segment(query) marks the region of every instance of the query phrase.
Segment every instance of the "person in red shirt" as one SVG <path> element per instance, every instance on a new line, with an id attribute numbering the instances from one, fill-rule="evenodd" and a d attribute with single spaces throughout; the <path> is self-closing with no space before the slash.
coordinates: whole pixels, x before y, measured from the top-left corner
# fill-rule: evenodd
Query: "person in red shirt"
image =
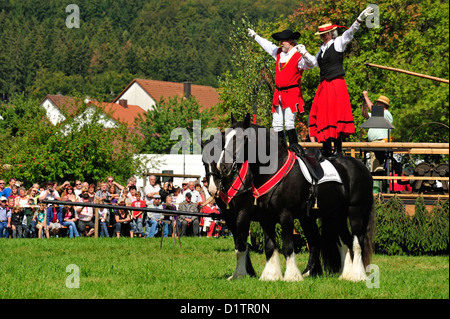
<path id="1" fill-rule="evenodd" d="M 219 234 L 218 231 L 215 235 L 214 233 L 215 229 L 216 229 L 216 224 L 215 220 L 209 217 L 205 217 L 204 220 L 204 230 L 206 230 L 209 226 L 209 229 L 207 233 L 207 237 L 212 237 L 213 233 L 216 238 Z M 217 205 L 216 206 L 215 201 L 213 198 L 213 200 L 203 207 L 203 208 L 202 212 L 206 214 L 219 214 L 220 212 Z M 221 227 L 219 225 L 219 232 Z"/>
<path id="2" fill-rule="evenodd" d="M 133 239 L 135 232 L 138 237 L 144 237 L 145 235 L 143 229 L 143 220 L 144 212 L 142 211 L 132 211 L 132 213 L 131 220 L 132 218 L 130 236 Z M 135 197 L 136 195 L 136 200 L 132 202 L 131 207 L 146 207 L 146 205 L 145 201 L 141 200 L 141 196 L 140 192 L 136 192 Z"/>

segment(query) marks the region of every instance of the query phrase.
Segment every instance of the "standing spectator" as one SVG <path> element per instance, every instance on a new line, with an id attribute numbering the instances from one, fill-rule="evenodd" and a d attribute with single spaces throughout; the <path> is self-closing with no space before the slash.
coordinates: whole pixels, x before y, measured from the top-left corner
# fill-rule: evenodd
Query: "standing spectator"
<path id="1" fill-rule="evenodd" d="M 57 204 L 53 204 L 55 205 L 50 206 L 47 211 L 47 224 L 49 231 L 53 236 L 54 237 L 58 236 L 62 225 L 63 219 L 63 207 L 62 207 Z"/>
<path id="2" fill-rule="evenodd" d="M 205 200 L 208 200 L 211 196 L 208 189 L 208 182 L 205 176 L 202 180 L 202 186 L 201 188 L 205 198 Z"/>
<path id="3" fill-rule="evenodd" d="M 15 206 L 17 206 L 24 207 L 28 205 L 28 201 L 29 197 L 25 188 L 24 187 L 20 187 L 19 190 L 19 196 L 15 197 Z"/>
<path id="4" fill-rule="evenodd" d="M 0 196 L 5 196 L 3 197 L 7 198 L 4 193 L 5 189 L 5 181 L 1 179 L 0 180 Z"/>
<path id="5" fill-rule="evenodd" d="M 130 223 L 131 219 L 130 214 L 128 210 L 122 209 L 120 209 L 116 212 L 115 217 L 115 224 L 114 226 L 117 239 L 118 238 L 119 238 L 121 234 L 123 236 L 130 231 Z M 125 202 L 121 201 L 120 203 L 119 201 L 119 206 L 125 206 Z"/>
<path id="6" fill-rule="evenodd" d="M 188 184 L 189 184 L 187 180 L 183 180 L 182 183 L 181 194 L 183 195 L 183 199 L 184 201 L 184 196 L 185 196 L 187 191 L 189 191 Z"/>
<path id="7" fill-rule="evenodd" d="M 124 188 L 121 195 L 120 196 L 118 200 L 119 204 L 120 202 L 124 202 L 124 205 L 127 206 L 131 206 L 131 204 L 133 201 L 130 197 L 128 188 Z"/>
<path id="8" fill-rule="evenodd" d="M 110 193 L 110 197 L 111 203 L 114 199 L 116 204 L 120 196 L 119 192 L 117 190 L 116 186 L 112 185 L 110 185 L 108 189 L 109 195 Z"/>
<path id="9" fill-rule="evenodd" d="M 34 185 L 29 189 L 28 194 L 29 199 L 31 199 L 33 200 L 33 204 L 30 205 L 37 205 L 37 201 L 40 196 L 39 193 L 39 185 L 37 185 L 37 187 Z"/>
<path id="10" fill-rule="evenodd" d="M 72 202 L 77 202 L 79 201 L 79 197 L 75 194 L 74 189 L 73 187 L 69 185 L 66 189 L 65 191 L 65 195 L 67 195 L 67 199 Z"/>
<path id="11" fill-rule="evenodd" d="M 25 238 L 29 238 L 36 237 L 35 234 L 35 223 L 33 226 L 33 220 L 35 208 L 35 205 L 34 198 L 29 198 L 28 205 L 24 207 L 24 218 L 22 222 L 22 226 L 24 235 Z"/>
<path id="12" fill-rule="evenodd" d="M 106 200 L 110 200 L 111 195 L 110 194 L 108 191 L 108 183 L 106 182 L 101 182 L 101 184 L 100 188 L 95 194 L 95 200 L 101 201 Z"/>
<path id="13" fill-rule="evenodd" d="M 109 176 L 107 177 L 108 189 L 111 194 L 111 190 L 110 187 L 114 185 L 115 191 L 114 193 L 120 194 L 124 187 L 119 184 L 116 182 L 115 182 L 113 177 L 111 176 Z"/>
<path id="14" fill-rule="evenodd" d="M 76 180 L 75 183 L 75 185 L 74 192 L 76 196 L 80 197 L 80 196 L 82 192 L 82 182 L 80 180 Z"/>
<path id="15" fill-rule="evenodd" d="M 129 187 L 129 193 L 127 197 L 128 197 L 131 199 L 131 203 L 132 202 L 136 201 L 136 195 L 138 191 L 137 190 L 136 186 L 133 185 Z"/>
<path id="16" fill-rule="evenodd" d="M 75 209 L 78 217 L 77 226 L 77 228 L 80 235 L 83 234 L 88 237 L 92 235 L 95 231 L 94 227 L 95 227 L 94 223 L 92 220 L 94 215 L 93 208 L 89 207 L 80 206 Z M 88 203 L 90 202 L 90 198 L 89 194 L 83 194 L 82 197 L 82 202 L 84 203 Z M 89 233 L 86 228 L 87 226 L 89 229 Z"/>
<path id="17" fill-rule="evenodd" d="M 7 200 L 5 196 L 1 196 L 0 199 L 1 206 L 0 207 L 0 238 L 8 238 L 9 236 L 9 230 L 11 227 L 11 215 L 12 213 L 10 209 L 7 205 Z"/>
<path id="18" fill-rule="evenodd" d="M 90 203 L 94 203 L 95 200 L 96 188 L 95 184 L 89 184 L 88 190 L 89 200 Z"/>
<path id="19" fill-rule="evenodd" d="M 187 234 L 187 229 L 189 225 L 192 225 L 192 229 L 194 237 L 199 235 L 199 220 L 197 216 L 182 215 L 181 217 L 180 215 L 181 227 L 181 236 L 186 236 Z M 187 192 L 185 196 L 185 201 L 183 202 L 179 205 L 179 211 L 189 212 L 193 212 L 197 213 L 198 212 L 198 208 L 197 204 L 191 201 L 192 195 L 190 192 Z"/>
<path id="20" fill-rule="evenodd" d="M 191 193 L 191 201 L 194 203 L 201 203 L 202 200 L 200 194 L 195 188 L 195 183 L 192 181 L 190 181 L 189 184 L 189 189 L 184 192 L 185 197 L 187 193 Z"/>
<path id="21" fill-rule="evenodd" d="M 54 187 L 54 186 L 52 182 L 47 182 L 46 185 L 46 189 L 40 194 L 39 201 L 46 200 L 60 200 L 60 196 L 58 192 L 52 188 Z"/>
<path id="22" fill-rule="evenodd" d="M 175 230 L 176 225 L 178 226 L 178 230 L 182 229 L 181 228 L 181 224 L 177 216 L 170 216 L 169 220 L 171 221 L 168 223 L 169 229 L 168 236 L 171 236 Z M 173 199 L 172 195 L 167 195 L 165 203 L 164 202 L 162 206 L 164 210 L 172 210 L 176 212 L 177 208 L 175 204 L 173 204 Z"/>
<path id="23" fill-rule="evenodd" d="M 161 197 L 161 202 L 164 203 L 166 199 L 166 197 L 170 194 L 171 190 L 170 185 L 169 187 L 169 182 L 164 182 L 163 187 L 160 189 L 159 194 Z"/>
<path id="24" fill-rule="evenodd" d="M 157 227 L 161 224 L 164 217 L 162 214 L 154 212 L 147 212 L 147 237 L 151 238 L 155 236 L 158 231 Z M 157 194 L 153 196 L 153 204 L 149 206 L 149 208 L 158 209 L 163 209 L 163 205 L 162 207 L 160 200 L 161 196 Z M 163 228 L 163 234 L 160 235 L 166 237 L 168 236 L 168 224 L 164 223 Z"/>
<path id="25" fill-rule="evenodd" d="M 149 178 L 149 184 L 145 186 L 144 191 L 145 195 L 145 199 L 147 206 L 152 205 L 153 197 L 154 195 L 159 194 L 160 190 L 160 188 L 156 183 L 156 176 L 154 175 L 150 175 Z"/>
<path id="26" fill-rule="evenodd" d="M 8 187 L 4 188 L 3 192 L 2 190 L 2 195 L 6 197 L 4 198 L 8 198 L 11 195 L 12 191 L 12 186 L 15 186 L 16 184 L 16 180 L 13 176 L 12 178 L 10 178 Z"/>
<path id="27" fill-rule="evenodd" d="M 144 212 L 142 211 L 132 211 L 131 220 L 131 226 L 130 237 L 133 239 L 135 232 L 138 237 L 142 237 L 144 236 L 143 227 L 143 222 Z M 146 207 L 146 203 L 142 200 L 141 201 L 141 196 L 139 192 L 137 192 L 136 195 L 136 200 L 132 202 L 131 207 Z"/>
<path id="28" fill-rule="evenodd" d="M 12 210 L 11 219 L 12 238 L 22 238 L 22 222 L 24 214 L 23 212 L 23 208 L 18 206 L 13 206 Z"/>
<path id="29" fill-rule="evenodd" d="M 43 203 L 39 203 L 39 208 L 35 217 L 36 226 L 35 226 L 38 230 L 38 238 L 42 238 L 42 230 L 46 231 L 45 232 L 46 237 L 49 238 L 49 234 L 47 225 L 46 224 L 47 215 L 46 210 L 46 205 Z"/>
<path id="30" fill-rule="evenodd" d="M 389 134 L 387 129 L 370 128 L 368 131 L 368 142 L 388 142 L 388 138 Z M 384 151 L 376 151 L 374 152 L 370 152 L 371 156 L 371 172 L 375 172 L 376 170 L 383 169 L 386 156 Z M 374 101 L 376 106 L 382 106 L 384 110 L 384 118 L 392 124 L 393 122 L 393 117 L 389 110 L 390 106 L 390 100 L 386 96 L 380 95 L 378 99 Z M 362 113 L 363 117 L 367 119 L 371 117 L 372 108 L 374 104 L 370 99 L 367 91 L 363 91 L 363 96 L 365 100 L 363 104 Z"/>
<path id="31" fill-rule="evenodd" d="M 75 210 L 73 206 L 64 206 L 63 211 L 63 220 L 62 225 L 68 228 L 69 232 L 69 238 L 78 237 L 80 237 L 80 235 L 75 224 L 77 220 L 77 216 Z"/>
<path id="32" fill-rule="evenodd" d="M 8 197 L 8 199 L 11 198 L 15 199 L 16 198 L 19 196 L 18 189 L 19 191 L 19 187 L 17 185 L 13 185 L 12 187 L 11 185 L 11 193 Z"/>
<path id="33" fill-rule="evenodd" d="M 178 210 L 180 204 L 185 201 L 185 197 L 182 193 L 182 189 L 180 187 L 176 187 L 173 196 L 173 200 Z"/>

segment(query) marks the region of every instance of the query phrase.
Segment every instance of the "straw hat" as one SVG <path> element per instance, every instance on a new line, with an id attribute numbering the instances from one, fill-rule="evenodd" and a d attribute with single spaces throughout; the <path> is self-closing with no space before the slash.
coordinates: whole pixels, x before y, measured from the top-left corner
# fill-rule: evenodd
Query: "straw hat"
<path id="1" fill-rule="evenodd" d="M 389 107 L 390 107 L 390 99 L 383 95 L 380 95 L 378 99 L 375 100 L 375 102 L 379 102 L 384 104 Z"/>
<path id="2" fill-rule="evenodd" d="M 338 28 L 338 26 L 336 25 L 332 25 L 331 23 L 327 23 L 327 24 L 322 25 L 318 27 L 318 32 L 315 33 L 315 35 L 319 35 L 330 32 Z"/>

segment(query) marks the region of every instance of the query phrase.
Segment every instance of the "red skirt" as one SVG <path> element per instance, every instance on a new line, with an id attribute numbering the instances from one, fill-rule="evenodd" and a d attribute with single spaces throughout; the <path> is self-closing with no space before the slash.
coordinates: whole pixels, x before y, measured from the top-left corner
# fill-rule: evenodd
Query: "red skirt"
<path id="1" fill-rule="evenodd" d="M 355 129 L 349 95 L 346 83 L 343 77 L 339 77 L 331 81 L 325 80 L 320 83 L 315 96 L 311 109 L 309 123 L 310 137 L 316 137 L 318 142 L 323 142 L 330 138 L 336 139 L 341 135 L 346 137 L 355 133 Z"/>

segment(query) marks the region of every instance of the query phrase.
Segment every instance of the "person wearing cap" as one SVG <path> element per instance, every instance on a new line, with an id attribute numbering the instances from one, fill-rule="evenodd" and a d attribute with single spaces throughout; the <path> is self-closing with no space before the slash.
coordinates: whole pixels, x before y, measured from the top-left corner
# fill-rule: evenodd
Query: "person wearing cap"
<path id="1" fill-rule="evenodd" d="M 278 133 L 278 138 L 285 142 L 285 134 L 283 128 L 284 125 L 289 142 L 295 151 L 299 152 L 298 135 L 295 126 L 295 117 L 297 112 L 304 113 L 304 101 L 302 97 L 301 86 L 301 80 L 303 71 L 314 67 L 308 64 L 303 60 L 296 47 L 300 34 L 289 29 L 272 34 L 272 38 L 280 43 L 280 47 L 270 41 L 261 37 L 253 29 L 248 29 L 248 35 L 252 38 L 269 54 L 276 60 L 275 81 L 275 89 L 272 104 L 272 113 L 273 117 L 272 126 L 274 131 Z"/>
<path id="2" fill-rule="evenodd" d="M 0 238 L 8 238 L 9 236 L 9 230 L 11 227 L 11 221 L 12 213 L 11 209 L 7 206 L 7 199 L 5 196 L 1 196 L 0 199 L 1 206 L 0 207 Z"/>
<path id="3" fill-rule="evenodd" d="M 368 142 L 388 142 L 388 138 L 389 134 L 387 129 L 370 128 L 368 131 Z M 389 110 L 390 106 L 390 99 L 384 95 L 380 95 L 375 101 L 375 105 L 383 106 L 384 110 L 384 118 L 392 124 L 393 122 L 393 117 Z M 371 171 L 373 172 L 378 169 L 382 168 L 385 160 L 385 151 L 376 151 L 371 153 Z M 374 104 L 370 99 L 367 91 L 363 91 L 364 102 L 363 104 L 362 113 L 363 117 L 367 119 L 371 117 L 372 108 Z"/>
<path id="4" fill-rule="evenodd" d="M 303 44 L 298 45 L 298 51 L 309 64 L 320 68 L 320 82 L 311 109 L 309 120 L 309 131 L 311 140 L 323 143 L 323 152 L 324 156 L 339 156 L 342 152 L 342 140 L 355 133 L 355 129 L 350 99 L 346 83 L 344 78 L 345 72 L 343 66 L 344 52 L 347 45 L 353 39 L 354 33 L 358 30 L 360 25 L 367 17 L 373 13 L 373 9 L 369 6 L 361 13 L 351 27 L 342 34 L 343 35 L 338 37 L 337 28 L 342 26 L 334 25 L 330 23 L 319 26 L 318 31 L 315 35 L 319 35 L 323 43 L 315 57 L 309 54 Z M 334 141 L 334 152 L 331 146 Z"/>
<path id="5" fill-rule="evenodd" d="M 162 236 L 167 237 L 168 237 L 169 227 L 168 229 L 168 224 L 164 223 L 164 225 L 163 225 L 161 224 L 164 217 L 162 214 L 155 212 L 147 212 L 146 229 L 146 235 L 150 238 L 155 237 L 158 231 L 157 226 L 160 225 L 164 226 L 163 227 L 163 232 Z M 153 194 L 153 204 L 149 206 L 149 208 L 158 209 L 163 209 L 163 207 L 161 203 L 161 197 L 159 194 L 155 194 L 154 196 Z"/>
<path id="6" fill-rule="evenodd" d="M 192 224 L 193 233 L 194 237 L 199 235 L 199 220 L 197 216 L 184 215 L 180 215 L 181 229 L 181 236 L 186 236 L 187 234 L 187 229 L 188 225 Z M 179 211 L 189 212 L 193 212 L 197 213 L 198 211 L 198 206 L 197 204 L 192 202 L 192 195 L 189 191 L 185 196 L 185 201 L 180 204 L 179 207 Z"/>

